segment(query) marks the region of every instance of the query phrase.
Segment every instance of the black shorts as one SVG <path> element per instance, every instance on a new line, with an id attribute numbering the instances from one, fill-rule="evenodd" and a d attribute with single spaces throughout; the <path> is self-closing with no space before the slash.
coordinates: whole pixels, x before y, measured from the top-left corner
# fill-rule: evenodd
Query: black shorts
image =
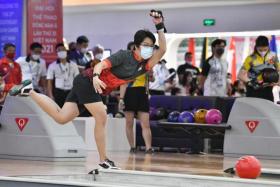
<path id="1" fill-rule="evenodd" d="M 100 94 L 96 93 L 92 83 L 89 78 L 81 74 L 77 75 L 79 76 L 76 76 L 73 82 L 73 87 L 66 99 L 66 102 L 73 102 L 78 104 L 81 113 L 81 109 L 84 109 L 84 104 L 100 102 L 102 102 L 102 99 Z"/>
<path id="2" fill-rule="evenodd" d="M 149 100 L 147 92 L 145 87 L 128 87 L 125 94 L 124 99 L 125 107 L 124 111 L 141 112 L 149 112 Z"/>
<path id="3" fill-rule="evenodd" d="M 56 88 L 54 88 L 53 93 L 55 101 L 58 105 L 62 108 L 68 95 L 70 92 L 70 90 L 64 90 Z"/>

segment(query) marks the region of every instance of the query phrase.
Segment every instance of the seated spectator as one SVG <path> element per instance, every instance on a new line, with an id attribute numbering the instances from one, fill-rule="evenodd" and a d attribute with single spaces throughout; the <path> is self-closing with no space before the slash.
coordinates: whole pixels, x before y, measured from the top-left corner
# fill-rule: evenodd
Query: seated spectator
<path id="1" fill-rule="evenodd" d="M 183 75 L 182 80 L 182 81 L 183 82 L 179 83 L 179 87 L 181 91 L 180 92 L 182 96 L 193 96 L 195 91 L 197 88 L 197 86 L 196 81 L 193 81 L 193 77 L 191 72 L 187 72 Z"/>

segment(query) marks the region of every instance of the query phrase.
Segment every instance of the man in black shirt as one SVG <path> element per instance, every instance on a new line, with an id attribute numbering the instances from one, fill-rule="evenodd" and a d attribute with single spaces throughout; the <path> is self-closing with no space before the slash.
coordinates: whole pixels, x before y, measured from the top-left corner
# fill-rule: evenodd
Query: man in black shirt
<path id="1" fill-rule="evenodd" d="M 192 65 L 192 55 L 194 55 L 190 52 L 186 52 L 185 55 L 185 64 L 179 66 L 177 70 L 177 72 L 179 79 L 180 84 L 182 84 L 182 82 L 183 78 L 186 73 L 187 72 L 191 72 L 193 77 L 193 80 L 196 81 L 200 71 L 199 70 L 198 68 Z"/>

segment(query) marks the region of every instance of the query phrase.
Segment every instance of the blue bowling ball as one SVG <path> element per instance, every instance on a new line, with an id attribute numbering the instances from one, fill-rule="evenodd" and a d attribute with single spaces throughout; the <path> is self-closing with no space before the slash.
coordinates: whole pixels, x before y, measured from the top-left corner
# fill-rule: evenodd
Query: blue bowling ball
<path id="1" fill-rule="evenodd" d="M 181 112 L 178 118 L 178 122 L 183 123 L 194 123 L 194 116 L 192 112 L 186 111 L 182 111 L 184 112 Z"/>
<path id="2" fill-rule="evenodd" d="M 172 111 L 174 112 L 169 113 L 167 120 L 169 122 L 178 122 L 178 117 L 179 119 L 180 112 L 176 111 Z"/>

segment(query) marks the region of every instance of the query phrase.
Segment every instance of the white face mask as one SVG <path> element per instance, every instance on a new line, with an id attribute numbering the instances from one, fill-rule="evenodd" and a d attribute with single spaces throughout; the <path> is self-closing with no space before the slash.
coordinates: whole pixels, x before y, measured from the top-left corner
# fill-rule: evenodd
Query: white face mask
<path id="1" fill-rule="evenodd" d="M 140 46 L 141 50 L 141 57 L 146 60 L 150 58 L 153 54 L 153 47 L 144 46 Z"/>
<path id="2" fill-rule="evenodd" d="M 32 55 L 32 59 L 36 61 L 40 59 L 40 55 L 36 54 L 32 54 L 31 57 Z"/>
<path id="3" fill-rule="evenodd" d="M 103 53 L 99 53 L 95 55 L 95 59 L 97 59 L 101 60 L 103 57 Z"/>
<path id="4" fill-rule="evenodd" d="M 81 53 L 85 54 L 88 50 L 86 49 L 88 48 L 81 48 L 80 52 L 81 50 Z"/>
<path id="5" fill-rule="evenodd" d="M 61 51 L 57 52 L 57 55 L 59 59 L 65 59 L 67 56 L 67 52 L 65 51 Z"/>
<path id="6" fill-rule="evenodd" d="M 269 51 L 261 51 L 263 52 L 258 51 L 258 52 L 263 58 L 267 53 Z"/>

